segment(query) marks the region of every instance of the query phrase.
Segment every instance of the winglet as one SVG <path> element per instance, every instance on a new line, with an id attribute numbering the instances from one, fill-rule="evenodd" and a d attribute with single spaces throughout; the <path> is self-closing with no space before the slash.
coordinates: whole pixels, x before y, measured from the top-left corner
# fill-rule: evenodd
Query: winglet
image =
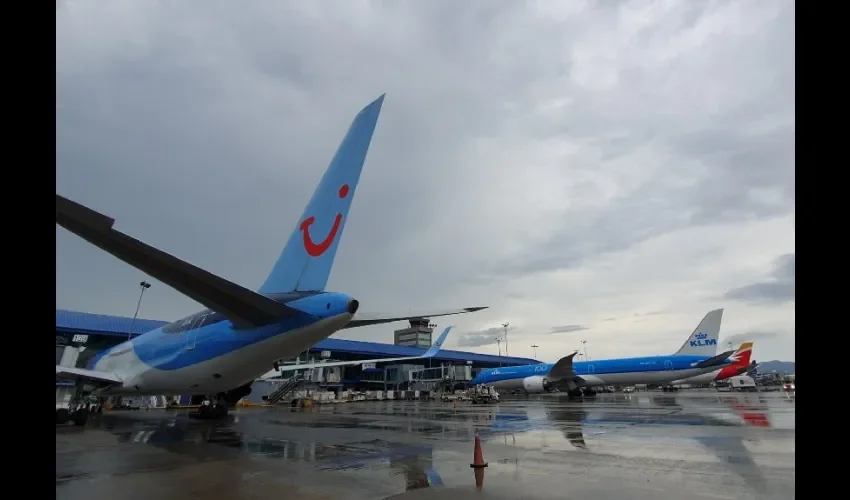
<path id="1" fill-rule="evenodd" d="M 423 356 L 425 358 L 430 358 L 434 356 L 438 353 L 442 346 L 445 340 L 453 325 L 447 327 L 441 334 L 438 338 L 436 342 L 429 348 Z"/>

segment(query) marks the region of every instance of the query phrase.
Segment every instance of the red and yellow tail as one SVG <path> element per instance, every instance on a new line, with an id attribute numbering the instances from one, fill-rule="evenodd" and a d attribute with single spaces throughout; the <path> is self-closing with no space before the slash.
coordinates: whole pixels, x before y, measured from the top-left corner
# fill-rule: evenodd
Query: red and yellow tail
<path id="1" fill-rule="evenodd" d="M 732 356 L 734 362 L 732 366 L 739 367 L 744 367 L 749 366 L 750 362 L 753 344 L 752 342 L 743 342 L 740 346 Z"/>

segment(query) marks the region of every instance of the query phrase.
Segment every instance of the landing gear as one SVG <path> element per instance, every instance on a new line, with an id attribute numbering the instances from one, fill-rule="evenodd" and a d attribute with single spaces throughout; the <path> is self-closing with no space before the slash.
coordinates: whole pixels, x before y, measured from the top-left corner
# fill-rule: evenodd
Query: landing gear
<path id="1" fill-rule="evenodd" d="M 571 399 L 577 399 L 583 397 L 583 393 L 582 393 L 581 389 L 575 389 L 567 392 L 568 398 Z"/>
<path id="2" fill-rule="evenodd" d="M 195 413 L 190 414 L 190 416 L 199 419 L 207 419 L 211 420 L 216 419 L 222 419 L 226 417 L 228 412 L 228 406 L 223 401 L 218 400 L 214 403 L 209 400 L 205 400 Z"/>
<path id="3" fill-rule="evenodd" d="M 210 398 L 203 401 L 197 411 L 190 414 L 190 417 L 201 419 L 222 419 L 226 417 L 230 407 L 234 406 L 238 401 L 247 396 L 252 392 L 250 383 L 227 392 L 222 392 L 217 394 L 214 400 Z"/>
<path id="4" fill-rule="evenodd" d="M 87 422 L 89 415 L 92 411 L 89 405 L 85 403 L 84 384 L 79 382 L 75 386 L 74 396 L 69 402 L 68 408 L 60 408 L 56 409 L 56 425 L 65 425 L 70 421 L 76 426 L 85 426 Z"/>

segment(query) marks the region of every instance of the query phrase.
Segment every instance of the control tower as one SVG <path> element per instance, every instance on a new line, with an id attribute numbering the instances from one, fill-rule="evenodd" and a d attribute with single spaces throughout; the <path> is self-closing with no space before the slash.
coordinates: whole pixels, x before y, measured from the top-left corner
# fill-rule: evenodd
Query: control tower
<path id="1" fill-rule="evenodd" d="M 427 348 L 431 346 L 433 329 L 435 325 L 431 324 L 428 318 L 409 319 L 410 327 L 394 331 L 394 345 Z"/>

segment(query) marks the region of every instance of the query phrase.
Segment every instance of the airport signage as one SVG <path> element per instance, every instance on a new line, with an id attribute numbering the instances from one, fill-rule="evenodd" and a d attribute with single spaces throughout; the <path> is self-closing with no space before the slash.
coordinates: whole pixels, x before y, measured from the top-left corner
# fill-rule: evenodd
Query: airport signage
<path id="1" fill-rule="evenodd" d="M 75 334 L 73 337 L 72 342 L 75 343 L 80 344 L 84 344 L 86 343 L 88 339 L 88 335 L 82 334 Z"/>
<path id="2" fill-rule="evenodd" d="M 362 369 L 372 369 L 376 368 L 376 363 L 372 362 L 368 362 L 370 363 L 362 363 Z"/>

